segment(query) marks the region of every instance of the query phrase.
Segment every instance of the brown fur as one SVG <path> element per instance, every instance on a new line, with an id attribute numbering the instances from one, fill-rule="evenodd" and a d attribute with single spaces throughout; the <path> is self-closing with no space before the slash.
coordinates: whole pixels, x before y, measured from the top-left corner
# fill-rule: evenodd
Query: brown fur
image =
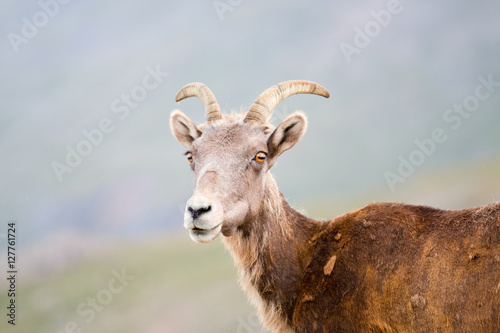
<path id="1" fill-rule="evenodd" d="M 328 221 L 319 222 L 308 219 L 295 211 L 281 198 L 285 215 L 276 220 L 265 207 L 256 221 L 247 224 L 251 230 L 240 228 L 239 233 L 225 240 L 237 263 L 243 288 L 250 294 L 261 311 L 264 323 L 277 332 L 497 332 L 500 328 L 500 203 L 477 208 L 459 211 L 445 211 L 428 207 L 399 204 L 375 203 Z M 282 232 L 283 224 L 294 230 L 291 238 Z"/>

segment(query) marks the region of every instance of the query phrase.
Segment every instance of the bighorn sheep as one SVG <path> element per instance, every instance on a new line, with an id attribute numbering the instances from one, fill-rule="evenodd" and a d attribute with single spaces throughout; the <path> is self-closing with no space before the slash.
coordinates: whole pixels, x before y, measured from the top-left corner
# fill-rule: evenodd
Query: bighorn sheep
<path id="1" fill-rule="evenodd" d="M 179 91 L 175 101 L 194 96 L 199 97 L 205 105 L 207 122 L 197 127 L 185 114 L 177 110 L 172 112 L 170 125 L 174 136 L 187 150 L 186 154 L 195 176 L 194 193 L 185 206 L 184 224 L 192 239 L 202 243 L 211 241 L 221 233 L 238 267 L 240 283 L 257 309 L 265 326 L 276 332 L 500 332 L 500 203 L 458 211 L 448 211 L 422 206 L 391 203 L 374 203 L 327 221 L 311 220 L 290 207 L 280 192 L 269 170 L 280 155 L 298 142 L 306 131 L 307 119 L 301 112 L 294 112 L 281 122 L 272 133 L 267 120 L 274 107 L 284 99 L 295 94 L 313 94 L 330 97 L 325 87 L 309 81 L 287 81 L 269 88 L 258 97 L 245 115 L 223 115 L 212 92 L 202 83 L 188 84 Z"/>

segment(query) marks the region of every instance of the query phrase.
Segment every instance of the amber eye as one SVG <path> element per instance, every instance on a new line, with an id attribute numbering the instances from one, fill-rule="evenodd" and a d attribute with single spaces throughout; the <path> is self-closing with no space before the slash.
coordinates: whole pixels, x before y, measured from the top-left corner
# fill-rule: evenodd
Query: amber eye
<path id="1" fill-rule="evenodd" d="M 194 162 L 193 161 L 193 157 L 191 153 L 186 153 L 187 158 L 190 163 Z"/>
<path id="2" fill-rule="evenodd" d="M 266 153 L 262 152 L 260 152 L 256 154 L 254 158 L 255 161 L 261 164 L 265 162 L 266 157 Z"/>

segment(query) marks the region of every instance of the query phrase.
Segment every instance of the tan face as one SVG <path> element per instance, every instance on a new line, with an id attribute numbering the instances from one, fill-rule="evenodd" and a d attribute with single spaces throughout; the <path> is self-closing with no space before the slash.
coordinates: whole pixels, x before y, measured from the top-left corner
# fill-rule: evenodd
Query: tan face
<path id="1" fill-rule="evenodd" d="M 306 127 L 306 118 L 300 113 L 294 113 L 284 120 L 267 139 L 265 132 L 266 126 L 244 122 L 240 116 L 228 117 L 196 127 L 189 118 L 179 111 L 174 111 L 171 118 L 171 128 L 174 135 L 187 149 L 186 155 L 195 176 L 194 193 L 187 203 L 184 218 L 184 225 L 193 240 L 204 243 L 212 240 L 222 232 L 224 236 L 229 237 L 244 223 L 250 223 L 259 213 L 266 184 L 266 174 L 281 153 L 290 148 L 302 137 Z"/>
<path id="2" fill-rule="evenodd" d="M 261 127 L 238 123 L 226 123 L 204 127 L 202 135 L 193 142 L 187 153 L 195 178 L 194 194 L 187 202 L 184 220 L 184 225 L 189 231 L 191 237 L 197 242 L 208 242 L 215 238 L 221 231 L 226 236 L 232 235 L 237 227 L 259 212 L 264 185 L 265 173 L 269 169 L 266 160 L 268 152 L 265 135 Z"/>

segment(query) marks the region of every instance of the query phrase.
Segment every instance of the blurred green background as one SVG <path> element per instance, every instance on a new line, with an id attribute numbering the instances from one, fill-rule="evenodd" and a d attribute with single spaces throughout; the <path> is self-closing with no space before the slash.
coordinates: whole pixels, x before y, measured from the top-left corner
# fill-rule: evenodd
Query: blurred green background
<path id="1" fill-rule="evenodd" d="M 302 79 L 317 81 L 329 90 L 332 97 L 293 96 L 276 107 L 272 120 L 275 126 L 294 109 L 304 110 L 309 118 L 308 132 L 294 148 L 282 156 L 272 171 L 284 195 L 295 208 L 305 210 L 312 218 L 329 218 L 374 201 L 393 201 L 455 209 L 481 205 L 500 200 L 500 30 L 498 1 L 359 1 L 343 2 L 321 1 L 128 1 L 6 1 L 0 4 L 1 35 L 0 162 L 1 203 L 0 210 L 0 288 L 0 332 L 264 332 L 238 284 L 232 258 L 218 239 L 210 244 L 194 244 L 182 228 L 182 211 L 192 191 L 192 176 L 181 145 L 169 133 L 169 112 L 178 107 L 198 123 L 204 122 L 203 105 L 196 99 L 175 103 L 174 96 L 183 85 L 198 80 L 211 88 L 224 111 L 247 109 L 262 91 L 283 80 Z M 7 324 L 7 222 L 17 222 L 17 326 Z M 447 138 L 424 151 L 416 142 L 427 142 L 436 128 Z M 388 172 L 402 178 L 391 185 L 386 179 Z M 481 84 L 485 80 L 494 81 L 487 87 Z"/>

